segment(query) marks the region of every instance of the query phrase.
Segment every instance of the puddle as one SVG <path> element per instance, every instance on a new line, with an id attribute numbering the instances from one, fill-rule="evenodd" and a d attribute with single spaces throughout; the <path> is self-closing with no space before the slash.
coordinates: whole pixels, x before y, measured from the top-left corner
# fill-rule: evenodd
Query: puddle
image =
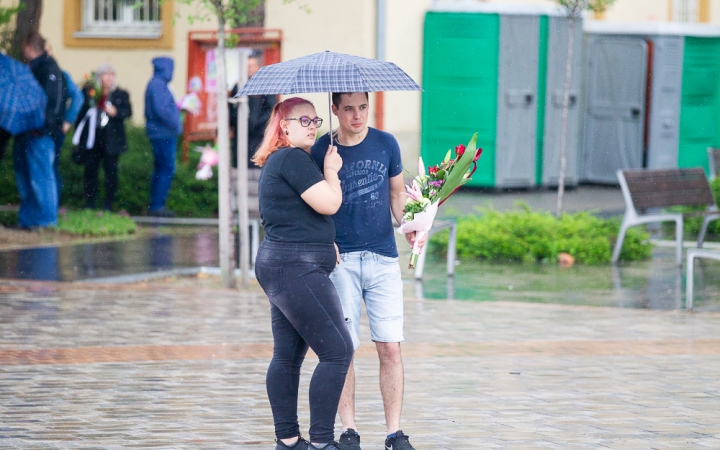
<path id="1" fill-rule="evenodd" d="M 218 266 L 218 244 L 217 233 L 212 231 L 202 231 L 197 233 L 177 235 L 160 233 L 152 236 L 128 240 L 67 246 L 34 248 L 0 251 L 0 278 L 58 281 L 75 281 L 161 271 L 180 268 L 207 266 Z"/>
<path id="2" fill-rule="evenodd" d="M 685 307 L 685 270 L 674 265 L 674 248 L 655 248 L 652 260 L 616 267 L 606 266 L 596 267 L 579 265 L 566 269 L 551 265 L 498 263 L 463 261 L 457 266 L 454 279 L 445 276 L 445 260 L 429 258 L 426 264 L 424 280 L 415 284 L 415 295 L 420 298 L 431 299 L 449 299 L 469 301 L 513 301 L 668 310 Z M 694 305 L 696 310 L 711 310 L 720 311 L 720 261 L 703 260 L 696 262 Z"/>
<path id="3" fill-rule="evenodd" d="M 597 267 L 578 265 L 565 270 L 554 265 L 494 263 L 464 260 L 457 266 L 454 279 L 445 276 L 445 259 L 431 257 L 427 259 L 423 283 L 407 280 L 413 285 L 415 297 L 435 300 L 486 301 L 511 301 L 668 310 L 685 308 L 685 271 L 674 265 L 674 248 L 657 247 L 651 260 L 616 267 L 606 266 Z M 122 241 L 2 251 L 0 255 L 0 278 L 59 281 L 78 281 L 205 266 L 218 267 L 218 245 L 217 232 L 212 229 L 197 229 L 180 233 L 159 231 L 152 236 Z M 696 262 L 694 307 L 700 311 L 720 311 L 720 261 L 700 260 Z"/>

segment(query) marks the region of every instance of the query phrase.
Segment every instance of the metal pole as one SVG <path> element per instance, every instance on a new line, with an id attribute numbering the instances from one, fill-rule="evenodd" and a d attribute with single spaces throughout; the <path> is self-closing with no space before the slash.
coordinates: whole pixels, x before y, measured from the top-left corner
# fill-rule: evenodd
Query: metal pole
<path id="1" fill-rule="evenodd" d="M 385 61 L 386 22 L 386 0 L 376 0 L 376 28 L 376 59 L 380 61 Z"/>
<path id="2" fill-rule="evenodd" d="M 248 125 L 249 113 L 248 96 L 239 97 L 236 131 L 237 149 L 237 201 L 239 221 L 239 253 L 241 276 L 241 286 L 245 288 L 249 287 L 249 270 L 250 248 L 248 201 L 248 169 L 247 165 L 248 157 Z M 249 52 L 242 51 L 239 57 L 239 77 L 238 84 L 240 90 L 248 80 L 247 64 Z"/>
<path id="3" fill-rule="evenodd" d="M 386 0 L 376 0 L 376 59 L 380 61 L 385 61 L 386 57 L 385 53 L 386 43 Z M 380 130 L 384 130 L 384 92 L 375 92 L 375 127 Z"/>
<path id="4" fill-rule="evenodd" d="M 330 146 L 334 145 L 333 144 L 332 122 L 332 115 L 333 117 L 332 110 L 332 93 L 328 91 L 328 97 L 329 115 L 329 119 L 330 139 Z"/>
<path id="5" fill-rule="evenodd" d="M 219 206 L 219 258 L 221 273 L 221 281 L 224 287 L 235 288 L 234 263 L 234 233 L 232 233 L 231 188 L 231 162 L 229 144 L 229 126 L 225 64 L 225 54 L 224 49 L 225 41 L 224 24 L 219 25 L 216 63 L 217 71 L 218 144 L 219 156 L 218 172 L 219 184 Z"/>

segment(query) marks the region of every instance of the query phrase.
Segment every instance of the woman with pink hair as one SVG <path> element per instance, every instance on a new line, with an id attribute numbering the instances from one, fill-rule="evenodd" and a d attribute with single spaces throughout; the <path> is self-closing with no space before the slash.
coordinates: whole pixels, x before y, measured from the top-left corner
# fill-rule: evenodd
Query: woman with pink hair
<path id="1" fill-rule="evenodd" d="M 353 347 L 336 290 L 329 276 L 339 261 L 335 239 L 334 222 L 330 216 L 338 210 L 342 202 L 342 192 L 338 174 L 343 163 L 335 146 L 328 147 L 322 172 L 309 154 L 322 121 L 309 101 L 294 96 L 274 106 L 262 143 L 252 160 L 263 169 L 259 181 L 259 206 L 266 237 L 259 248 L 255 269 L 257 279 L 270 300 L 274 349 L 266 380 L 268 395 L 274 418 L 277 450 L 291 449 L 302 450 L 317 448 L 339 449 L 334 437 L 334 424 L 340 398 L 353 352 Z M 312 348 L 320 360 L 310 381 L 310 443 L 301 438 L 297 415 L 298 390 L 301 367 L 308 348 Z"/>

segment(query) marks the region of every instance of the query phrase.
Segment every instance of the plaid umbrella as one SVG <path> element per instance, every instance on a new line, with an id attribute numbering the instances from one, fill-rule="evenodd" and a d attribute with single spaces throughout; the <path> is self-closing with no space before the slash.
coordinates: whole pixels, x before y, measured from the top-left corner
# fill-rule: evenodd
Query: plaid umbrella
<path id="1" fill-rule="evenodd" d="M 331 93 L 374 92 L 382 91 L 423 90 L 420 86 L 401 69 L 392 63 L 350 55 L 326 51 L 263 67 L 245 84 L 235 97 L 250 95 L 291 94 L 321 92 L 327 92 L 330 104 Z M 330 126 L 332 131 L 332 114 L 329 112 Z M 330 137 L 332 145 L 333 138 L 332 132 Z"/>
<path id="2" fill-rule="evenodd" d="M 45 111 L 47 100 L 46 95 L 30 70 L 27 66 L 0 53 L 0 127 L 14 135 L 36 129 L 42 128 L 45 118 Z"/>
<path id="3" fill-rule="evenodd" d="M 290 94 L 320 92 L 362 92 L 422 90 L 407 74 L 393 63 L 326 51 L 263 67 L 248 81 L 236 96 L 251 95 Z"/>

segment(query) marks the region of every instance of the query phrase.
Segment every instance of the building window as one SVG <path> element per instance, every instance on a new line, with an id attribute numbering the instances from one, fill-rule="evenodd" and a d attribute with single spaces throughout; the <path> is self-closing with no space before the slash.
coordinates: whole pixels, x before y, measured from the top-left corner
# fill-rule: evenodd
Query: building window
<path id="1" fill-rule="evenodd" d="M 700 0 L 673 0 L 673 20 L 678 22 L 695 23 L 699 21 L 699 6 Z"/>
<path id="2" fill-rule="evenodd" d="M 161 9 L 160 0 L 82 0 L 82 30 L 74 33 L 75 37 L 141 39 L 159 38 L 162 32 Z"/>

